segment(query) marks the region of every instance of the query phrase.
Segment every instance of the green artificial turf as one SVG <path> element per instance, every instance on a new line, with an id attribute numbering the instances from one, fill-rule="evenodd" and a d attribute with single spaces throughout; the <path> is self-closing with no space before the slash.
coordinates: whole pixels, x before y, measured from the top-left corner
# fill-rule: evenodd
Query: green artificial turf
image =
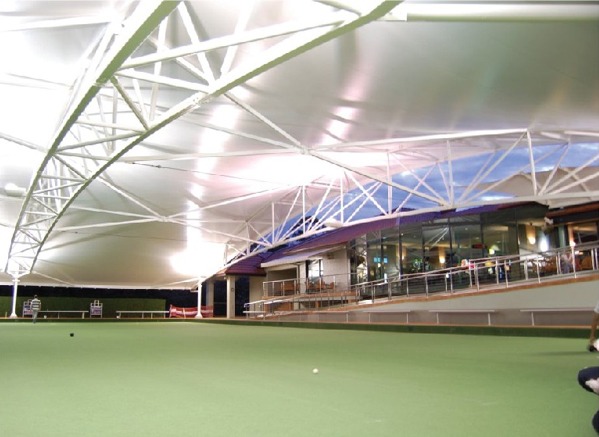
<path id="1" fill-rule="evenodd" d="M 208 435 L 213 436 L 416 436 L 420 437 L 507 436 L 595 436 L 589 421 L 599 405 L 599 398 L 581 389 L 576 382 L 577 371 L 586 366 L 599 364 L 598 355 L 586 352 L 584 339 L 540 338 L 305 329 L 264 326 L 241 326 L 193 322 L 171 323 L 89 323 L 41 321 L 35 325 L 21 322 L 0 324 L 0 393 L 0 435 L 23 437 Z"/>

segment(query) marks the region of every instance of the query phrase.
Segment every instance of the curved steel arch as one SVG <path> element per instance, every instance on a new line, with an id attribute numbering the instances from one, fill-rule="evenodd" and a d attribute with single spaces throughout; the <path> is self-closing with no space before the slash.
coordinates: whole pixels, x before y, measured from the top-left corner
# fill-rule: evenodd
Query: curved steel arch
<path id="1" fill-rule="evenodd" d="M 123 62 L 155 28 L 176 6 L 176 2 L 162 2 L 150 1 L 143 3 L 142 7 L 137 8 L 126 28 L 118 33 L 114 33 L 115 29 L 109 27 L 106 35 L 98 50 L 98 55 L 104 55 L 103 50 L 113 43 L 106 54 L 104 64 L 90 70 L 87 83 L 81 82 L 82 86 L 88 85 L 82 96 L 76 101 L 48 151 L 30 186 L 11 241 L 8 259 L 5 270 L 14 277 L 20 277 L 30 272 L 44 243 L 56 222 L 76 196 L 90 183 L 91 179 L 66 163 L 59 155 L 61 143 L 76 123 L 78 118 L 95 96 Z"/>
<path id="2" fill-rule="evenodd" d="M 185 19 L 185 4 L 177 1 L 141 2 L 121 32 L 113 34 L 114 28 L 109 30 L 97 53 L 105 62 L 87 75 L 87 82 L 81 82 L 82 93 L 75 99 L 70 112 L 53 142 L 30 186 L 13 235 L 5 271 L 17 278 L 31 272 L 42 248 L 57 222 L 77 197 L 94 180 L 98 179 L 109 186 L 109 181 L 100 180 L 102 173 L 131 149 L 160 129 L 202 104 L 257 75 L 310 49 L 385 15 L 397 5 L 400 1 L 382 1 L 370 4 L 368 10 L 360 12 L 340 9 L 324 17 L 316 17 L 300 26 L 283 26 L 279 29 L 269 29 L 259 38 L 265 38 L 290 34 L 285 43 L 277 45 L 254 63 L 233 71 L 203 86 L 133 71 L 135 67 L 188 55 L 189 50 L 174 55 L 170 52 L 151 59 L 131 60 L 131 56 L 141 43 L 160 25 L 178 9 Z M 119 77 L 145 80 L 157 84 L 192 90 L 193 94 L 154 119 L 154 104 L 150 102 L 151 115 L 145 113 L 146 104 L 142 101 L 140 106 L 121 84 Z M 125 107 L 132 116 L 126 125 L 119 124 L 115 119 L 106 119 L 110 114 L 101 101 L 106 90 L 112 91 L 115 114 L 118 106 Z M 191 53 L 199 53 L 212 47 L 199 43 L 191 46 Z M 177 221 L 163 217 L 141 204 L 156 221 Z M 233 40 L 226 43 L 232 46 L 241 42 Z M 309 29 L 307 36 L 299 33 Z M 75 142 L 65 144 L 71 138 Z M 110 50 L 103 52 L 111 44 Z"/>

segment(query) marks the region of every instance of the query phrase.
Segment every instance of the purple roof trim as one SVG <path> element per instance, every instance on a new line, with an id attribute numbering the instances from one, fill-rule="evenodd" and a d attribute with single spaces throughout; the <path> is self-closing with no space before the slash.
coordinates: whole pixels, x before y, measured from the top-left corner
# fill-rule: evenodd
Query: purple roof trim
<path id="1" fill-rule="evenodd" d="M 494 204 L 492 205 L 485 205 L 464 210 L 452 210 L 443 212 L 439 215 L 442 217 L 457 217 L 474 214 L 478 214 L 490 212 L 493 212 L 504 209 L 514 206 L 513 204 L 505 205 L 500 205 Z"/>
<path id="2" fill-rule="evenodd" d="M 375 221 L 345 227 L 333 230 L 312 238 L 275 255 L 271 260 L 273 260 L 290 254 L 327 247 L 330 247 L 345 243 L 367 233 L 394 227 L 398 225 L 398 218 L 388 218 Z"/>
<path id="3" fill-rule="evenodd" d="M 456 217 L 495 211 L 515 206 L 513 203 L 506 205 L 487 205 L 459 211 L 453 210 L 442 212 L 432 212 L 403 217 L 387 218 L 336 229 L 310 238 L 291 247 L 285 247 L 270 253 L 255 255 L 228 268 L 221 273 L 243 275 L 265 275 L 264 269 L 260 267 L 263 262 L 283 259 L 287 257 L 297 258 L 297 254 L 323 248 L 332 247 L 343 244 L 367 233 L 391 228 L 406 224 L 419 223 L 441 218 Z"/>
<path id="4" fill-rule="evenodd" d="M 268 262 L 282 259 L 286 257 L 296 257 L 298 253 L 305 252 L 311 252 L 317 249 L 337 246 L 345 243 L 367 233 L 397 227 L 399 223 L 403 224 L 416 223 L 433 219 L 438 217 L 439 213 L 432 212 L 399 218 L 387 218 L 345 227 L 337 229 L 318 235 L 291 247 L 284 248 L 274 253 L 268 258 Z"/>
<path id="5" fill-rule="evenodd" d="M 251 256 L 250 257 L 240 261 L 218 273 L 229 275 L 252 276 L 265 276 L 266 274 L 265 270 L 260 265 L 273 255 L 272 253 L 264 253 Z"/>

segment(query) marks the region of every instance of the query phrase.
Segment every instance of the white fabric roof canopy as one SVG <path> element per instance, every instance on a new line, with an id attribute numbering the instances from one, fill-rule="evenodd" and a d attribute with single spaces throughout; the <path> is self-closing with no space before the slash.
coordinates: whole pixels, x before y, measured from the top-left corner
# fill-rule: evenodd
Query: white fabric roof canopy
<path id="1" fill-rule="evenodd" d="M 530 199 L 556 207 L 599 199 L 599 6 L 594 2 L 420 2 L 238 1 L 140 2 L 124 1 L 4 2 L 0 7 L 0 253 L 4 282 L 20 276 L 23 283 L 134 287 L 192 287 L 199 278 L 213 274 L 235 256 L 246 256 L 284 242 L 322 231 L 324 223 L 344 224 L 397 214 L 406 209 L 437 210 Z M 174 268 L 172 260 L 186 261 L 187 266 Z"/>

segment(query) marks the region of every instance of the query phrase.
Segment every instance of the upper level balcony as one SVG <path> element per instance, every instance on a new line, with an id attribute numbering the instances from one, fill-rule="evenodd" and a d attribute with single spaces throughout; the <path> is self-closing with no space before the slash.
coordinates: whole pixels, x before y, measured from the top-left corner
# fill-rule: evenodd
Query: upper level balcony
<path id="1" fill-rule="evenodd" d="M 357 283 L 351 275 L 332 275 L 306 280 L 292 279 L 264 282 L 262 299 L 246 305 L 247 314 L 260 317 L 288 312 L 326 310 L 345 308 L 350 306 L 379 304 L 412 297 L 462 293 L 474 293 L 478 291 L 494 289 L 507 289 L 528 284 L 540 284 L 562 278 L 575 278 L 599 271 L 599 244 L 593 243 L 566 247 L 544 252 L 483 258 L 465 261 L 460 266 L 445 269 L 401 275 L 383 280 Z"/>

